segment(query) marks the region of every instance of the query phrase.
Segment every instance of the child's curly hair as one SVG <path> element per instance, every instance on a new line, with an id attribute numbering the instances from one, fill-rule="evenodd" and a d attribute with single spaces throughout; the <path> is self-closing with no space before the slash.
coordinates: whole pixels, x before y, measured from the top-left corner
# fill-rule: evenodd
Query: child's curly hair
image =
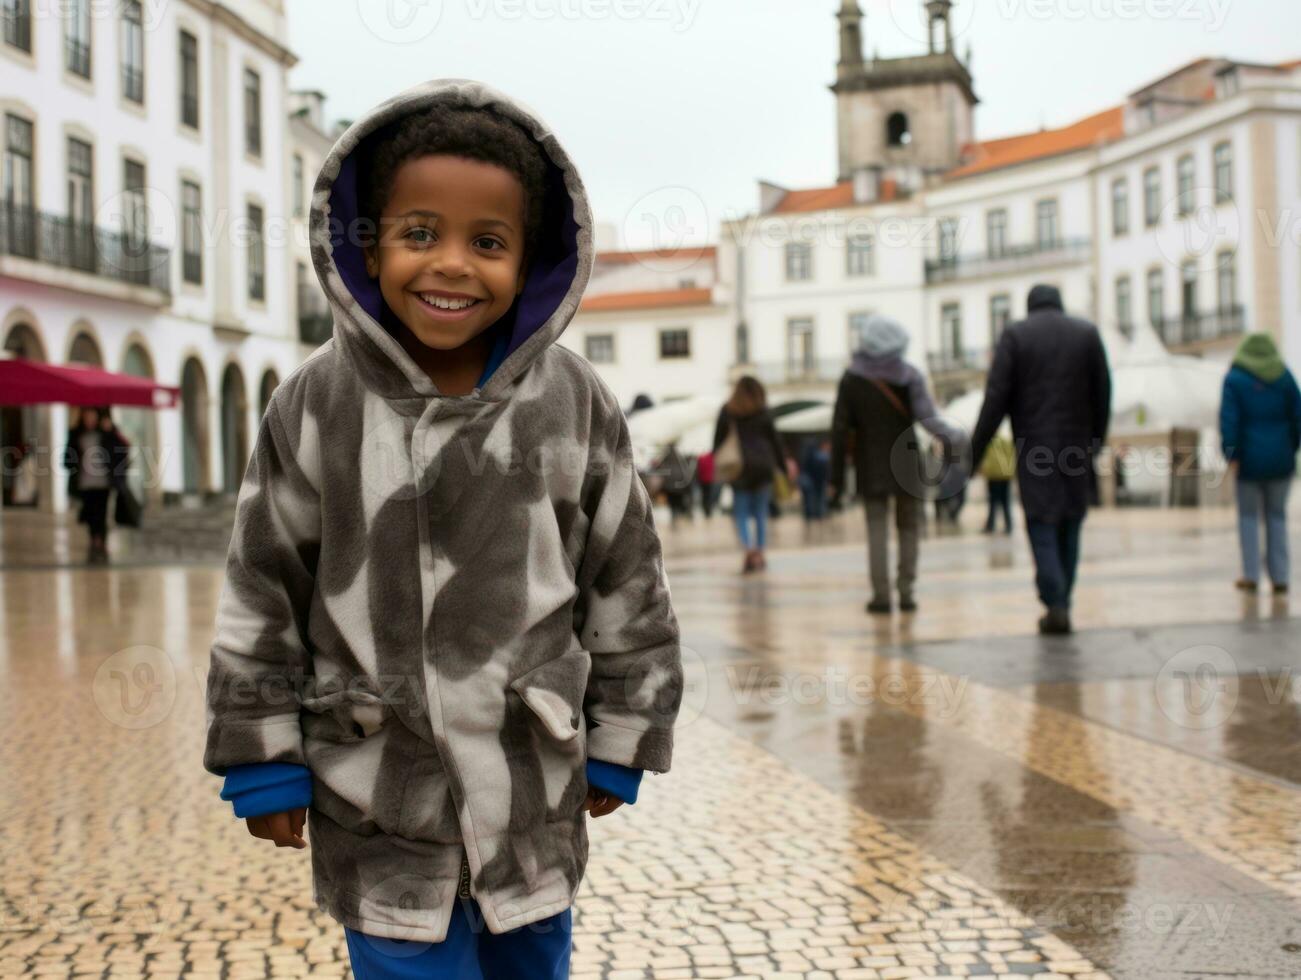
<path id="1" fill-rule="evenodd" d="M 541 234 L 546 196 L 546 166 L 540 147 L 520 125 L 492 110 L 440 104 L 417 114 L 408 115 L 379 129 L 366 140 L 359 158 L 358 175 L 359 216 L 371 220 L 377 233 L 396 173 L 407 160 L 435 154 L 446 154 L 495 164 L 516 176 L 523 186 L 525 201 L 525 256 L 533 256 Z"/>

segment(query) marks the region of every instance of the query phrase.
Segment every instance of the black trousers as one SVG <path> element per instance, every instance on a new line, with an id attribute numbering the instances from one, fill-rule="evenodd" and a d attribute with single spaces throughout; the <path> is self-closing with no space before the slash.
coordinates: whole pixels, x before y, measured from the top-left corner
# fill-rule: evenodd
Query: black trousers
<path id="1" fill-rule="evenodd" d="M 110 491 L 107 487 L 100 489 L 85 489 L 80 492 L 86 521 L 92 536 L 106 539 L 107 527 L 107 509 Z"/>
<path id="2" fill-rule="evenodd" d="M 1001 510 L 1004 520 L 1005 529 L 1010 531 L 1012 527 L 1011 506 L 1011 481 L 1004 481 L 988 480 L 989 507 L 986 530 L 991 531 L 995 530 L 997 512 Z"/>

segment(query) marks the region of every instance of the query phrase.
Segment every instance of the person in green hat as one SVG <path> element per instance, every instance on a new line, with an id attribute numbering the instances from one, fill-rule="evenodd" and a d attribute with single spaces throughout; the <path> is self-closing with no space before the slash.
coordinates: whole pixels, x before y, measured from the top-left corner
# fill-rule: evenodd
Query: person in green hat
<path id="1" fill-rule="evenodd" d="M 1290 575 L 1287 524 L 1287 500 L 1301 442 L 1301 392 L 1269 333 L 1253 333 L 1242 340 L 1224 382 L 1220 418 L 1222 449 L 1237 483 L 1237 500 L 1243 572 L 1236 584 L 1239 590 L 1257 592 L 1260 568 L 1260 527 L 1262 510 L 1265 518 L 1266 562 L 1275 595 L 1287 594 Z"/>

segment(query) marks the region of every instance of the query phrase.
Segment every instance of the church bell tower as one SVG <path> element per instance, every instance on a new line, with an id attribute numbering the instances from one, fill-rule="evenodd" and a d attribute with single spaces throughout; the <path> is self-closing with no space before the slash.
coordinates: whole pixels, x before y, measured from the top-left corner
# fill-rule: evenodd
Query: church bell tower
<path id="1" fill-rule="evenodd" d="M 842 181 L 865 167 L 910 174 L 918 180 L 952 169 L 960 163 L 963 146 L 974 139 L 974 107 L 978 103 L 968 66 L 954 52 L 952 18 L 953 0 L 915 0 L 927 43 L 927 53 L 895 58 L 864 57 L 863 15 L 857 0 L 843 0 L 837 15 L 839 27 L 839 57 L 836 82 L 829 87 L 837 99 L 838 149 L 838 176 Z"/>

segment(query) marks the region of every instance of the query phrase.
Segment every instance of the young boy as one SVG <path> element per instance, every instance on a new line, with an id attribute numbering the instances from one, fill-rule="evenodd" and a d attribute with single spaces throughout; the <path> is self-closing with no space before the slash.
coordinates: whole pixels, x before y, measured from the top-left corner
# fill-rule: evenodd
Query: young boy
<path id="1" fill-rule="evenodd" d="M 312 259 L 334 314 L 334 338 L 279 384 L 266 410 L 240 493 L 211 655 L 205 769 L 227 778 L 222 792 L 253 835 L 301 849 L 304 819 L 310 822 L 314 901 L 344 925 L 356 976 L 567 977 L 570 912 L 589 855 L 586 820 L 634 800 L 641 771 L 667 772 L 683 685 L 678 636 L 648 498 L 635 471 L 626 423 L 614 397 L 583 359 L 554 343 L 577 310 L 593 264 L 592 222 L 583 182 L 545 123 L 503 94 L 469 79 L 443 79 L 416 86 L 377 107 L 340 136 L 316 180 L 310 217 Z"/>

